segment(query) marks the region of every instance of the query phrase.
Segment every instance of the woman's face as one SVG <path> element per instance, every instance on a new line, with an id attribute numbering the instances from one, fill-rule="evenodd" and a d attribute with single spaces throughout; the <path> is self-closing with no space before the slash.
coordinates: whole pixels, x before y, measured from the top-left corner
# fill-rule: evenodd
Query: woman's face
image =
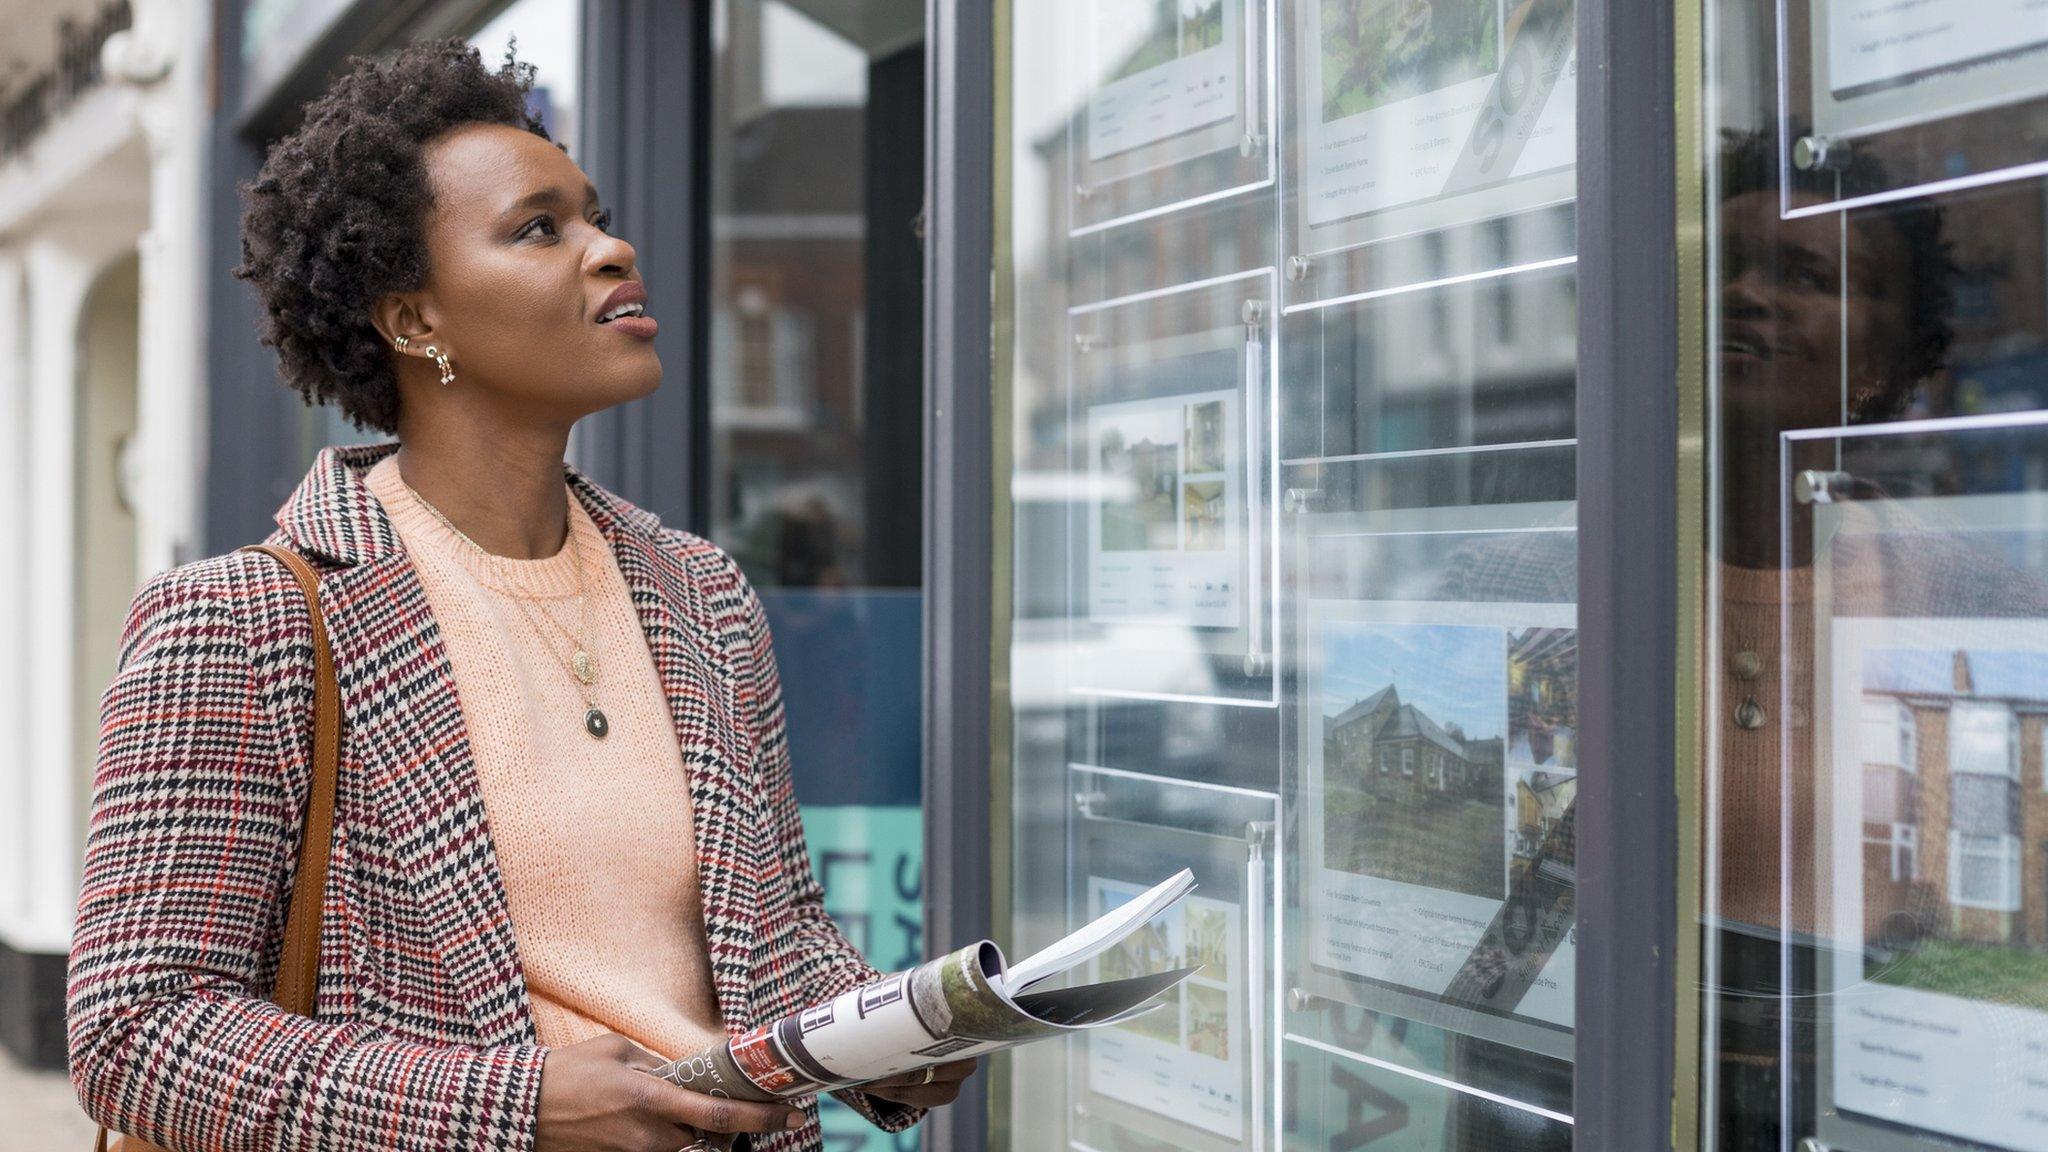
<path id="1" fill-rule="evenodd" d="M 657 321 L 629 306 L 646 302 L 632 246 L 607 232 L 608 218 L 585 174 L 559 148 L 535 135 L 509 126 L 476 124 L 457 129 L 429 143 L 424 156 L 435 202 L 424 225 L 429 269 L 426 285 L 411 296 L 429 336 L 413 344 L 435 343 L 451 360 L 458 388 L 489 396 L 533 420 L 561 424 L 648 394 L 660 385 L 661 367 L 654 345 Z"/>
<path id="2" fill-rule="evenodd" d="M 1911 385 L 1900 377 L 1910 360 L 1910 316 L 1902 287 L 1910 277 L 1908 255 L 1896 228 L 1880 218 L 1855 219 L 1844 234 L 1841 218 L 1831 214 L 1781 219 L 1774 193 L 1750 193 L 1730 199 L 1723 206 L 1722 342 L 1719 353 L 1730 421 L 1772 437 L 1783 430 L 1840 424 L 1845 375 L 1849 394 Z"/>

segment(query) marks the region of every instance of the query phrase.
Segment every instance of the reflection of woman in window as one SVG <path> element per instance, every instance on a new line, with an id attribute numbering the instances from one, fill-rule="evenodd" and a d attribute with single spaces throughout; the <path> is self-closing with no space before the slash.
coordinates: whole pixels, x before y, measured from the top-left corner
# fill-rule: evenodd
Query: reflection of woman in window
<path id="1" fill-rule="evenodd" d="M 1832 941 L 1831 896 L 1818 863 L 1833 830 L 1819 825 L 1817 799 L 1833 789 L 1833 773 L 1864 773 L 1863 762 L 1833 765 L 1815 756 L 1815 563 L 1813 510 L 1786 498 L 1790 474 L 1838 467 L 1834 440 L 1792 442 L 1789 473 L 1781 460 L 1784 432 L 1900 419 L 1915 403 L 1929 405 L 1950 345 L 1951 264 L 1939 205 L 1924 201 L 1785 219 L 1780 210 L 1778 141 L 1737 134 L 1726 139 L 1721 157 L 1720 344 L 1714 351 L 1721 381 L 1720 535 L 1710 543 L 1720 618 L 1714 772 L 1719 796 L 1717 890 L 1709 894 L 1719 975 L 1713 1045 L 1719 1056 L 1718 1142 L 1725 1148 L 1776 1147 L 1812 1133 L 1815 1024 L 1835 1007 L 1815 997 L 1817 958 L 1829 947 L 1860 949 L 1895 930 L 1881 890 L 1867 892 L 1860 938 Z M 1830 546 L 1832 614 L 1867 617 L 2037 615 L 2048 605 L 2038 583 L 1947 532 L 1855 530 L 1869 503 L 1886 495 L 1863 482 Z M 1880 184 L 1866 159 L 1847 180 Z M 1794 193 L 1794 208 L 1820 204 L 1818 197 Z M 1792 1129 L 1782 1130 L 1781 1110 L 1789 1101 Z"/>
<path id="2" fill-rule="evenodd" d="M 1947 346 L 1948 263 L 1937 211 L 1919 204 L 1888 212 L 1780 219 L 1776 141 L 1757 135 L 1730 135 L 1723 146 L 1719 373 L 1722 384 L 1722 535 L 1712 544 L 1721 596 L 1721 714 L 1717 716 L 1721 805 L 1717 900 L 1707 913 L 1729 927 L 1713 936 L 1720 949 L 1720 1144 L 1727 1148 L 1777 1147 L 1780 1101 L 1787 1089 L 1779 1063 L 1781 1032 L 1807 1023 L 1780 1017 L 1780 943 L 1788 932 L 1803 940 L 1818 927 L 1813 886 L 1814 832 L 1809 818 L 1780 827 L 1781 787 L 1790 783 L 1793 813 L 1811 812 L 1815 787 L 1811 748 L 1811 526 L 1791 528 L 1792 554 L 1781 555 L 1779 434 L 1790 430 L 1896 418 L 1940 365 Z M 1800 952 L 1794 987 L 1811 987 L 1812 954 Z M 1791 835 L 1792 873 L 1780 875 L 1781 835 Z M 1796 763 L 1781 765 L 1779 751 L 1789 738 Z M 1793 466 L 1831 467 L 1832 453 Z M 1794 695 L 1781 706 L 1780 672 Z M 1812 1058 L 1809 1044 L 1796 1059 L 1803 1066 Z M 1800 1121 L 1790 1139 L 1808 1134 Z"/>

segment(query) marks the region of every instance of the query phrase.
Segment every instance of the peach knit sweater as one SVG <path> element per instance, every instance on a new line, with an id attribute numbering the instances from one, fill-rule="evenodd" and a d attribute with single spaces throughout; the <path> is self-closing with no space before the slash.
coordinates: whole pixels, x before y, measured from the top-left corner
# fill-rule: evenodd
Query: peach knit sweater
<path id="1" fill-rule="evenodd" d="M 576 552 L 567 543 L 555 557 L 525 560 L 481 556 L 404 488 L 394 455 L 371 467 L 367 485 L 388 513 L 422 583 L 448 654 L 482 792 L 540 1043 L 557 1046 L 616 1031 L 664 1058 L 691 1055 L 724 1036 L 709 975 L 687 775 L 662 685 L 611 548 L 571 491 L 572 531 L 581 544 L 591 653 L 598 669 L 592 693 L 611 723 L 607 738 L 595 739 L 584 728 L 585 705 L 568 668 L 571 642 L 542 616 L 549 613 L 571 633 L 578 629 Z"/>

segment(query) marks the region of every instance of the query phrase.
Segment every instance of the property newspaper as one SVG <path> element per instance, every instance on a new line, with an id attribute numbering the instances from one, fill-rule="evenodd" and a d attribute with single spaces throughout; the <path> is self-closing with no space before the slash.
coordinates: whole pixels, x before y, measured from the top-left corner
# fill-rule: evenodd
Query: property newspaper
<path id="1" fill-rule="evenodd" d="M 1160 1007 L 1155 998 L 1196 971 L 1186 968 L 1118 980 L 1039 990 L 1123 940 L 1196 887 L 1192 872 L 1186 869 L 1017 965 L 1007 965 L 999 946 L 985 940 L 755 1028 L 698 1055 L 670 1062 L 653 1073 L 692 1091 L 734 1100 L 767 1101 L 844 1089 L 1055 1036 L 1127 1022 Z"/>

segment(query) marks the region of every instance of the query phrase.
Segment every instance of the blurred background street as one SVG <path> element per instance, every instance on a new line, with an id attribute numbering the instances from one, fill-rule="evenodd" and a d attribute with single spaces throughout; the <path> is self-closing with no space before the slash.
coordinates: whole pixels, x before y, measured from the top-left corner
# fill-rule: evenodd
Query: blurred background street
<path id="1" fill-rule="evenodd" d="M 88 1152 L 96 1132 L 79 1107 L 66 1075 L 58 1072 L 28 1071 L 0 1048 L 0 1152 Z"/>

